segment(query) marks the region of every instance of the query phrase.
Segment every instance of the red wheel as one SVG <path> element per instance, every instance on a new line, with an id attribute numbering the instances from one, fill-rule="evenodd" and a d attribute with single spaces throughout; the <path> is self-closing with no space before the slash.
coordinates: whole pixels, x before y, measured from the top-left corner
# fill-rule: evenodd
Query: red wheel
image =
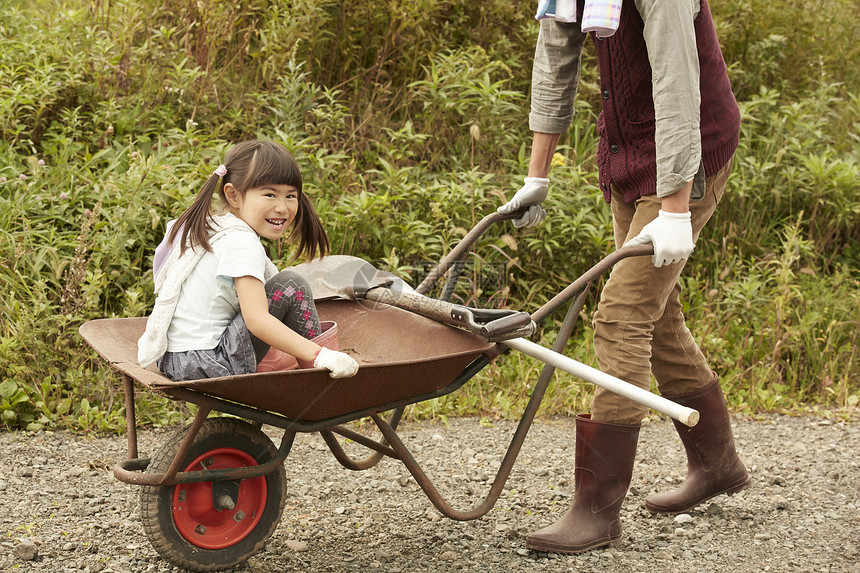
<path id="1" fill-rule="evenodd" d="M 266 541 L 277 527 L 286 497 L 286 480 L 284 466 L 280 466 L 265 476 L 243 480 L 193 483 L 159 487 L 143 487 L 141 491 L 141 518 L 146 534 L 154 548 L 165 558 L 175 564 L 193 571 L 215 571 L 232 567 L 245 561 L 264 547 Z M 267 436 L 257 428 L 241 420 L 230 418 L 212 418 L 206 420 L 180 467 L 185 471 L 209 470 L 260 465 L 275 456 L 276 449 Z M 173 461 L 187 432 L 186 428 L 174 436 L 153 456 L 147 471 L 153 473 L 164 473 Z"/>
<path id="2" fill-rule="evenodd" d="M 222 549 L 233 545 L 245 538 L 256 526 L 262 517 L 267 495 L 266 481 L 264 477 L 242 480 L 238 493 L 238 500 L 232 500 L 233 508 L 216 508 L 213 502 L 213 482 L 183 484 L 174 488 L 172 508 L 174 524 L 181 535 L 192 544 L 205 549 Z M 223 469 L 258 465 L 254 459 L 245 452 L 232 448 L 219 448 L 202 454 L 189 464 L 183 471 Z"/>

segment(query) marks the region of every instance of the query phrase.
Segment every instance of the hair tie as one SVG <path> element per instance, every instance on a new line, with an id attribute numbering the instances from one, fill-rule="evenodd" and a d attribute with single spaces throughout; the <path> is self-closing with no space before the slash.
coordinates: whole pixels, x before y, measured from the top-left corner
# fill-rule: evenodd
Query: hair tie
<path id="1" fill-rule="evenodd" d="M 219 177 L 219 178 L 223 178 L 227 173 L 227 169 L 225 165 L 222 164 L 218 166 L 218 168 L 212 173 L 215 175 Z"/>

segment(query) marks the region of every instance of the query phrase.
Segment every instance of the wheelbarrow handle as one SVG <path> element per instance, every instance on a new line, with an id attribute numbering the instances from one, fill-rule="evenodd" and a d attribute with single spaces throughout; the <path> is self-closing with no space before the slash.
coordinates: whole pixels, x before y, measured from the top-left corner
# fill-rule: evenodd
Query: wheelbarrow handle
<path id="1" fill-rule="evenodd" d="M 626 258 L 632 257 L 653 255 L 654 251 L 652 244 L 642 244 L 644 245 L 624 246 L 609 254 L 581 275 L 577 279 L 547 302 L 532 314 L 533 319 L 538 325 L 548 316 L 557 310 L 569 300 L 580 293 L 594 281 L 614 266 L 619 261 Z"/>
<path id="2" fill-rule="evenodd" d="M 671 401 L 663 397 L 624 381 L 522 338 L 518 338 L 500 342 L 505 346 L 511 348 L 538 359 L 557 368 L 593 383 L 622 396 L 667 415 L 689 427 L 695 426 L 699 420 L 699 412 Z"/>
<path id="3" fill-rule="evenodd" d="M 523 216 L 529 207 L 525 207 L 511 213 L 503 214 L 492 212 L 481 219 L 436 266 L 415 289 L 418 293 L 425 294 L 441 276 L 445 274 L 452 265 L 464 258 L 467 252 L 472 246 L 489 227 L 498 222 L 517 219 Z"/>

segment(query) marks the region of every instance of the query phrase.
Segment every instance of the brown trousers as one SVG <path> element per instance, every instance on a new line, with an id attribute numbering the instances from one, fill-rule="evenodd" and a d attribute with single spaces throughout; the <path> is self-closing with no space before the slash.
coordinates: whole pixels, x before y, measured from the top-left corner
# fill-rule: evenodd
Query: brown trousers
<path id="1" fill-rule="evenodd" d="M 680 297 L 681 289 L 679 278 L 687 261 L 655 268 L 650 257 L 630 257 L 614 265 L 603 291 L 593 319 L 594 333 L 594 347 L 601 370 L 642 388 L 649 389 L 652 372 L 662 395 L 669 397 L 693 392 L 713 381 L 714 373 L 685 323 Z M 654 195 L 646 196 L 630 204 L 625 203 L 622 194 L 613 187 L 611 204 L 616 245 L 621 245 L 638 234 L 644 226 L 656 217 L 662 201 Z M 621 424 L 639 424 L 647 413 L 647 407 L 598 387 L 593 401 L 592 416 L 593 421 Z M 692 201 L 690 207 L 694 241 L 715 210 L 723 194 L 732 165 L 731 160 L 719 172 L 707 179 L 705 196 L 700 201 Z"/>

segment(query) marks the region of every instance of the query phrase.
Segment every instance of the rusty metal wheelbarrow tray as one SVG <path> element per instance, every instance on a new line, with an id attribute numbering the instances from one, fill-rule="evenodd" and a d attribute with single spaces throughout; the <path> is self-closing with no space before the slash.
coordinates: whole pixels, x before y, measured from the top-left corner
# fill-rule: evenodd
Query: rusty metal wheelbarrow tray
<path id="1" fill-rule="evenodd" d="M 159 373 L 155 367 L 143 368 L 137 364 L 137 341 L 145 328 L 146 318 L 93 320 L 80 327 L 81 335 L 113 368 L 154 390 L 167 391 L 183 388 L 281 415 L 295 422 L 316 422 L 343 417 L 359 416 L 366 410 L 388 409 L 390 405 L 418 401 L 447 387 L 477 358 L 491 349 L 493 344 L 476 335 L 432 320 L 396 307 L 360 301 L 331 300 L 318 302 L 318 311 L 322 320 L 333 320 L 338 323 L 340 346 L 361 364 L 357 375 L 351 378 L 332 379 L 326 370 L 317 368 L 224 377 L 193 381 L 176 382 Z"/>

